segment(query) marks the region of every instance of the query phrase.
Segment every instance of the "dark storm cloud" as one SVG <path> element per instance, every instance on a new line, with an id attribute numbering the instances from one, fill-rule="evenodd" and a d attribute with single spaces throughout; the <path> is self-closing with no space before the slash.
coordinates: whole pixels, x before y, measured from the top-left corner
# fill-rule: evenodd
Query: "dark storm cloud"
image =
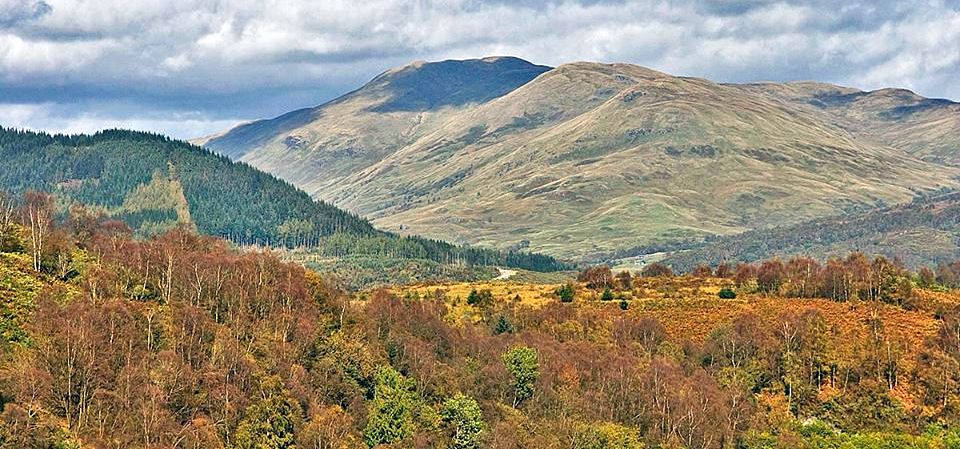
<path id="1" fill-rule="evenodd" d="M 186 137 L 215 131 L 236 121 L 272 115 L 325 101 L 356 87 L 387 68 L 414 60 L 513 55 L 550 66 L 577 60 L 636 63 L 671 73 L 731 82 L 812 79 L 870 89 L 891 86 L 911 88 L 926 96 L 960 98 L 960 8 L 956 1 L 850 1 L 688 0 L 586 1 L 373 0 L 368 2 L 279 0 L 268 5 L 255 0 L 182 0 L 175 2 L 115 0 L 0 0 L 0 124 L 81 132 L 108 126 L 144 127 Z"/>

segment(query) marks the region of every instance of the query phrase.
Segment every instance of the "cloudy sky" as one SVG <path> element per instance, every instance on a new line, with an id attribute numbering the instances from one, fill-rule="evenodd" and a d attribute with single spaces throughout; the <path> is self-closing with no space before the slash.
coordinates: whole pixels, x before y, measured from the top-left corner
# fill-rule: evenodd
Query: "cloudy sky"
<path id="1" fill-rule="evenodd" d="M 85 132 L 110 127 L 152 130 L 186 138 L 212 133 L 244 120 L 278 115 L 292 109 L 319 104 L 356 87 L 386 69 L 409 61 L 511 55 L 549 66 L 577 60 L 636 63 L 667 72 L 730 82 L 766 80 L 819 80 L 868 89 L 893 86 L 910 88 L 925 96 L 960 99 L 960 0 L 921 1 L 749 0 L 606 1 L 602 0 L 541 1 L 263 0 L 0 0 L 0 125 L 68 132 Z"/>

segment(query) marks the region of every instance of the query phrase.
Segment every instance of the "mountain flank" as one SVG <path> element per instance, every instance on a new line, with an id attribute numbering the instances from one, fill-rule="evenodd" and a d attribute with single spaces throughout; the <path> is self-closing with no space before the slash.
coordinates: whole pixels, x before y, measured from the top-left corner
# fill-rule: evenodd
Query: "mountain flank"
<path id="1" fill-rule="evenodd" d="M 231 130 L 201 143 L 283 178 L 318 198 L 365 217 L 387 230 L 427 235 L 456 242 L 523 248 L 584 260 L 609 252 L 642 245 L 676 242 L 800 222 L 908 202 L 915 196 L 957 187 L 958 104 L 947 100 L 925 99 L 905 90 L 887 89 L 871 92 L 819 83 L 724 84 L 698 78 L 680 77 L 633 65 L 577 62 L 550 69 L 510 57 L 456 62 L 416 63 L 385 72 L 363 87 L 326 104 Z M 247 136 L 249 129 L 257 129 L 255 139 Z"/>
<path id="2" fill-rule="evenodd" d="M 825 217 L 795 224 L 748 231 L 742 234 L 713 238 L 698 244 L 682 244 L 670 251 L 664 262 L 681 271 L 687 271 L 702 263 L 718 264 L 722 262 L 752 262 L 779 257 L 784 259 L 794 256 L 813 256 L 819 259 L 845 255 L 854 251 L 885 256 L 913 268 L 936 263 L 948 263 L 960 258 L 960 193 L 955 192 L 926 198 L 918 198 L 911 202 L 859 213 Z M 636 254 L 651 252 L 641 248 Z"/>
<path id="3" fill-rule="evenodd" d="M 239 244 L 292 248 L 309 248 L 314 256 L 336 259 L 359 256 L 387 259 L 417 259 L 457 265 L 500 265 L 543 270 L 559 269 L 565 266 L 548 256 L 452 245 L 442 241 L 411 236 L 401 236 L 374 228 L 368 221 L 311 197 L 294 186 L 243 163 L 235 162 L 202 148 L 155 134 L 118 130 L 103 131 L 93 135 L 54 135 L 0 128 L 0 157 L 7 165 L 0 172 L 0 191 L 17 196 L 29 190 L 49 192 L 57 197 L 62 213 L 74 205 L 82 205 L 94 213 L 124 221 L 141 237 L 149 237 L 183 225 L 204 234 L 225 238 Z"/>

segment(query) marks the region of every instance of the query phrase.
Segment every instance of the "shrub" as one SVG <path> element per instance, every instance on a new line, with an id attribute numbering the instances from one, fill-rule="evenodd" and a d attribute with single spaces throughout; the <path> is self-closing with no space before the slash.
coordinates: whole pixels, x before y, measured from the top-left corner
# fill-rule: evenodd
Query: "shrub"
<path id="1" fill-rule="evenodd" d="M 654 262 L 644 267 L 642 271 L 642 277 L 669 277 L 673 276 L 673 272 L 670 267 L 662 263 L 658 262 Z"/>
<path id="2" fill-rule="evenodd" d="M 718 293 L 719 298 L 724 299 L 735 299 L 737 295 L 735 291 L 730 288 L 726 287 L 723 287 Z"/>
<path id="3" fill-rule="evenodd" d="M 561 302 L 568 303 L 573 301 L 574 297 L 574 289 L 570 282 L 559 287 L 554 291 L 555 295 L 559 298 Z"/>
<path id="4" fill-rule="evenodd" d="M 473 289 L 469 294 L 467 298 L 467 303 L 468 305 L 484 307 L 492 305 L 493 301 L 493 295 L 489 289 L 485 289 L 478 292 L 477 290 Z"/>
<path id="5" fill-rule="evenodd" d="M 703 278 L 707 278 L 713 276 L 713 271 L 710 266 L 705 264 L 702 264 L 697 266 L 690 272 L 693 277 Z"/>

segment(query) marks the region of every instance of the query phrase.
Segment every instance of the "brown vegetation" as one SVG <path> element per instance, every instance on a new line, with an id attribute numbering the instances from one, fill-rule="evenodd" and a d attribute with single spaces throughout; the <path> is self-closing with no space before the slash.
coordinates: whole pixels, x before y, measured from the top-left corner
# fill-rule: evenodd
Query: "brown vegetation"
<path id="1" fill-rule="evenodd" d="M 856 254 L 820 267 L 804 261 L 775 261 L 755 269 L 739 267 L 740 279 L 689 276 L 613 277 L 607 269 L 588 270 L 571 303 L 562 303 L 553 292 L 559 286 L 503 282 L 423 286 L 367 292 L 352 299 L 301 266 L 281 262 L 270 253 L 239 253 L 222 241 L 178 229 L 148 240 L 133 240 L 127 227 L 74 212 L 72 218 L 46 235 L 61 235 L 60 243 L 43 245 L 39 272 L 33 270 L 30 226 L 5 225 L 3 239 L 22 243 L 4 247 L 0 287 L 13 284 L 24 299 L 15 305 L 28 318 L 4 321 L 5 338 L 0 366 L 0 445 L 7 447 L 339 447 L 390 444 L 400 447 L 602 447 L 614 438 L 623 447 L 658 444 L 707 449 L 748 443 L 757 432 L 782 438 L 804 438 L 802 420 L 816 418 L 844 432 L 918 432 L 935 422 L 956 423 L 960 414 L 960 331 L 956 293 L 899 286 L 911 276 L 894 264 Z M 737 299 L 719 299 L 718 291 L 739 285 Z M 608 290 L 629 308 L 601 300 Z"/>

